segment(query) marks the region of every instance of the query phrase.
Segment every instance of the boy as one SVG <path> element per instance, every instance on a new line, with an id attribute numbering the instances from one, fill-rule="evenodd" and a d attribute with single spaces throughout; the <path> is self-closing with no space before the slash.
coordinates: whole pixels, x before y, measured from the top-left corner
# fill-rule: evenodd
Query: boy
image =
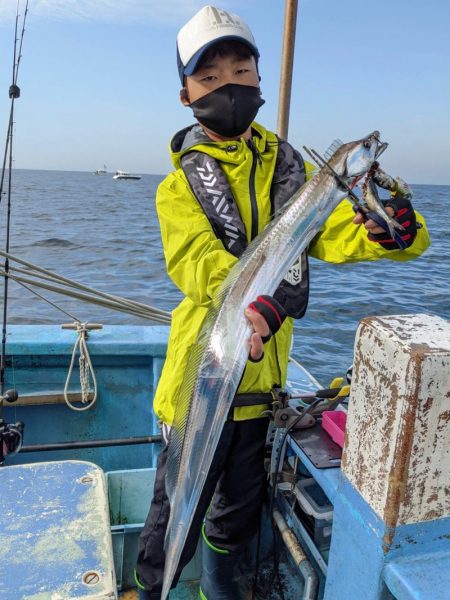
<path id="1" fill-rule="evenodd" d="M 176 134 L 171 143 L 171 154 L 176 169 L 159 185 L 156 201 L 168 273 L 186 297 L 174 311 L 166 360 L 154 401 L 154 409 L 161 421 L 165 444 L 159 456 L 154 495 L 145 527 L 140 538 L 136 575 L 141 599 L 160 599 L 164 564 L 164 540 L 170 509 L 164 485 L 168 437 L 178 392 L 191 347 L 196 338 L 212 297 L 248 243 L 261 232 L 273 214 L 304 182 L 311 168 L 292 147 L 253 120 L 263 102 L 259 85 L 258 50 L 250 30 L 239 17 L 209 5 L 198 12 L 180 31 L 177 38 L 178 66 L 182 86 L 180 98 L 183 105 L 192 109 L 197 122 Z M 249 348 L 249 359 L 239 387 L 230 418 L 225 425 L 207 481 L 184 549 L 175 584 L 183 568 L 193 556 L 198 538 L 202 536 L 203 569 L 200 584 L 200 597 L 209 600 L 239 600 L 239 593 L 232 581 L 233 570 L 241 552 L 257 531 L 266 484 L 263 460 L 267 426 L 267 397 L 273 388 L 285 384 L 294 318 L 304 315 L 308 298 L 308 268 L 306 253 L 287 275 L 273 297 L 261 296 L 244 310 L 254 329 Z M 392 198 L 390 211 L 404 224 L 407 249 L 400 251 L 374 222 L 369 221 L 361 228 L 361 215 L 355 215 L 349 202 L 342 202 L 309 247 L 309 254 L 327 261 L 338 262 L 384 258 L 407 260 L 422 254 L 429 242 L 425 226 L 417 230 L 415 215 L 408 198 Z M 243 394 L 252 394 L 253 402 L 242 403 Z"/>

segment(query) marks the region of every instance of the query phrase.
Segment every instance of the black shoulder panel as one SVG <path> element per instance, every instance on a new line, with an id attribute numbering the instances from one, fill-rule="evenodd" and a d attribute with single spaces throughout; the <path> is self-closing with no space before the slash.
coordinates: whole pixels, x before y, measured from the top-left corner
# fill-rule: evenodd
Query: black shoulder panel
<path id="1" fill-rule="evenodd" d="M 226 249 L 235 256 L 239 257 L 247 246 L 247 239 L 244 225 L 233 197 L 226 177 L 216 160 L 204 153 L 197 151 L 192 151 L 182 157 L 181 163 L 194 195 L 202 207 L 216 235 L 223 243 Z"/>
<path id="2" fill-rule="evenodd" d="M 275 215 L 294 194 L 306 181 L 306 173 L 305 166 L 302 156 L 287 141 L 279 139 L 278 149 L 275 172 L 271 189 L 272 214 Z M 306 313 L 309 296 L 309 269 L 307 253 L 303 253 L 291 267 L 274 294 L 277 300 L 285 309 L 289 316 L 299 319 Z"/>
<path id="3" fill-rule="evenodd" d="M 274 175 L 271 190 L 272 215 L 276 214 L 280 209 L 306 181 L 306 174 L 304 161 L 299 152 L 296 150 L 286 141 L 279 139 L 278 150 Z"/>

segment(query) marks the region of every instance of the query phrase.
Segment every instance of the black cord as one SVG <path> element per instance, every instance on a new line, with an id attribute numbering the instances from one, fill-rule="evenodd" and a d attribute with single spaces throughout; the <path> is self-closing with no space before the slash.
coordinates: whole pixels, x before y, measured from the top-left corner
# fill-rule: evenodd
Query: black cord
<path id="1" fill-rule="evenodd" d="M 257 561 L 253 587 L 253 593 L 263 598 L 267 598 L 276 576 L 277 579 L 278 587 L 282 600 L 284 600 L 284 594 L 279 569 L 279 560 L 277 550 L 277 538 L 275 528 L 272 526 L 273 546 L 273 571 L 269 579 L 262 589 L 258 590 L 257 585 L 257 579 L 259 572 L 259 560 L 260 546 L 261 526 L 258 535 Z M 285 443 L 288 434 L 303 417 L 304 413 L 298 416 L 285 430 L 279 447 L 280 449 L 277 459 L 275 471 L 275 476 L 279 471 L 282 453 L 282 449 Z M 269 499 L 269 519 L 272 519 L 273 508 L 276 486 L 276 480 L 271 487 Z"/>
<path id="2" fill-rule="evenodd" d="M 281 457 L 283 456 L 282 450 L 289 432 L 302 420 L 305 415 L 310 414 L 315 407 L 324 400 L 322 398 L 318 398 L 313 402 L 285 429 L 279 446 L 280 450 L 277 458 L 274 477 L 276 478 L 280 470 Z M 277 537 L 275 531 L 275 527 L 272 527 L 273 539 L 273 565 L 274 567 L 272 575 L 268 583 L 265 587 L 264 594 L 267 595 L 276 576 L 281 598 L 284 600 L 284 596 L 281 579 L 279 571 L 279 558 L 277 554 Z M 272 484 L 269 501 L 269 517 L 272 519 L 273 508 L 275 497 L 276 488 L 278 483 L 275 479 Z"/>
<path id="3" fill-rule="evenodd" d="M 260 523 L 257 534 L 257 544 L 256 548 L 255 567 L 255 572 L 253 582 L 252 590 L 254 596 L 256 593 L 256 589 L 259 572 L 260 564 L 261 537 L 262 523 L 263 515 L 263 511 L 261 511 Z"/>
<path id="4" fill-rule="evenodd" d="M 279 568 L 279 564 L 280 558 L 278 554 L 277 541 L 278 543 L 278 537 L 275 531 L 274 526 L 272 530 L 273 532 L 273 555 L 274 573 L 276 577 L 279 591 L 282 600 L 285 600 L 284 596 L 283 585 L 281 579 Z"/>

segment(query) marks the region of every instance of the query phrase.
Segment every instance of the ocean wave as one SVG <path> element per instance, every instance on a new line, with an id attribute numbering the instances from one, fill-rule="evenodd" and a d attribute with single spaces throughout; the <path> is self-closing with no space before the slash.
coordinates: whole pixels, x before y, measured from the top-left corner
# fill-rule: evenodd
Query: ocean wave
<path id="1" fill-rule="evenodd" d="M 117 187 L 111 179 L 93 178 L 92 173 L 42 172 L 21 170 L 16 173 L 17 188 L 26 188 L 30 201 L 15 204 L 11 232 L 11 253 L 102 291 L 145 302 L 162 309 L 173 310 L 181 299 L 181 293 L 167 276 L 155 206 L 155 192 L 161 176 L 148 176 L 143 185 Z M 334 265 L 311 259 L 311 291 L 309 307 L 305 318 L 296 321 L 293 354 L 325 385 L 336 375 L 343 375 L 352 360 L 354 337 L 360 319 L 372 315 L 427 313 L 450 319 L 449 285 L 450 279 L 450 238 L 444 213 L 445 200 L 450 197 L 450 186 L 412 186 L 415 206 L 426 218 L 433 244 L 421 258 L 407 263 L 398 263 L 386 260 L 372 263 Z M 59 324 L 66 321 L 68 317 L 11 281 L 8 302 L 8 323 Z M 142 319 L 43 291 L 43 295 L 83 321 L 88 320 L 111 324 L 150 324 Z M 5 230 L 0 228 L 0 247 L 4 247 Z"/>
<path id="2" fill-rule="evenodd" d="M 59 238 L 48 238 L 33 242 L 30 246 L 47 247 L 61 247 L 65 248 L 74 247 L 79 247 L 79 244 L 76 244 L 68 240 Z"/>

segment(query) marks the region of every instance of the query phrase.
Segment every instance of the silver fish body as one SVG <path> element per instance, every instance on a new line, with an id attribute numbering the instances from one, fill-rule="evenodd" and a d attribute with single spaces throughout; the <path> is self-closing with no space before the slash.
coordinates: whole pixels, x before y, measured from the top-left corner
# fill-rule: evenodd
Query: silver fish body
<path id="1" fill-rule="evenodd" d="M 192 349 L 178 398 L 169 444 L 166 483 L 171 509 L 165 544 L 166 556 L 162 600 L 167 598 L 196 508 L 226 419 L 248 358 L 249 342 L 252 330 L 243 310 L 260 294 L 273 294 L 291 265 L 312 240 L 334 209 L 346 195 L 328 168 L 324 167 L 297 192 L 283 209 L 248 247 L 224 281 L 218 293 L 213 299 L 195 345 Z M 342 145 L 329 160 L 329 165 L 348 183 L 368 172 L 376 158 L 379 145 L 379 133 L 375 132 L 361 140 Z"/>
<path id="2" fill-rule="evenodd" d="M 404 227 L 387 213 L 378 195 L 377 187 L 374 181 L 370 177 L 364 184 L 363 197 L 368 208 L 380 216 L 385 222 L 390 234 L 393 239 L 397 238 L 396 230 L 404 231 Z"/>

